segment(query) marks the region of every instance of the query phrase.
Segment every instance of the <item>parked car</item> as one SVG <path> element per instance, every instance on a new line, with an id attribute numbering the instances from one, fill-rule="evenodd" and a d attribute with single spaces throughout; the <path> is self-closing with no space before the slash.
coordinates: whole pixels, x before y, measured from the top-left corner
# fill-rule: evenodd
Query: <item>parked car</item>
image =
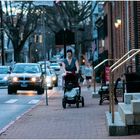
<path id="1" fill-rule="evenodd" d="M 50 69 L 54 69 L 57 75 L 59 75 L 60 71 L 60 67 L 59 63 L 51 63 L 50 65 Z"/>
<path id="2" fill-rule="evenodd" d="M 58 77 L 54 69 L 50 69 L 52 76 L 52 78 L 54 86 L 57 86 L 58 84 Z"/>
<path id="3" fill-rule="evenodd" d="M 54 82 L 56 79 L 57 78 L 52 75 L 54 74 L 52 74 L 50 69 L 46 69 L 46 74 L 45 78 L 46 76 L 45 81 L 48 89 L 52 89 L 54 86 Z"/>
<path id="4" fill-rule="evenodd" d="M 0 66 L 0 86 L 7 86 L 8 84 L 8 79 L 10 71 L 10 67 L 8 66 Z"/>
<path id="5" fill-rule="evenodd" d="M 44 62 L 46 61 L 41 61 L 37 62 L 39 63 L 43 72 L 45 71 L 45 64 L 47 68 L 50 66 L 50 62 L 48 61 Z"/>
<path id="6" fill-rule="evenodd" d="M 8 88 L 8 94 L 10 94 L 15 93 L 16 95 L 17 90 L 33 90 L 37 91 L 37 94 L 43 94 L 44 92 L 44 78 L 40 65 L 36 63 L 16 63 L 9 77 Z"/>

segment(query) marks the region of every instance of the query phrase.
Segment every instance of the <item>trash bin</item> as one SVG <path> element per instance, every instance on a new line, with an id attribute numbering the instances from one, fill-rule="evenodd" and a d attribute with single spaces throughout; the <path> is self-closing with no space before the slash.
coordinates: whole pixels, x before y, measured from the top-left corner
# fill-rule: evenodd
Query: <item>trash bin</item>
<path id="1" fill-rule="evenodd" d="M 140 92 L 140 74 L 138 73 L 127 73 L 125 74 L 126 80 L 126 91 L 129 93 L 136 92 Z"/>

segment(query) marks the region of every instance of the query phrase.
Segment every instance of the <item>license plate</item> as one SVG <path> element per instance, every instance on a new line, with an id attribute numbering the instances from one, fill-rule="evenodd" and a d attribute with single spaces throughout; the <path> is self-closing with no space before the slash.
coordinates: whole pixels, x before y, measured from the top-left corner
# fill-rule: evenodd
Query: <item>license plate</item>
<path id="1" fill-rule="evenodd" d="M 21 84 L 21 87 L 27 87 L 27 84 Z"/>

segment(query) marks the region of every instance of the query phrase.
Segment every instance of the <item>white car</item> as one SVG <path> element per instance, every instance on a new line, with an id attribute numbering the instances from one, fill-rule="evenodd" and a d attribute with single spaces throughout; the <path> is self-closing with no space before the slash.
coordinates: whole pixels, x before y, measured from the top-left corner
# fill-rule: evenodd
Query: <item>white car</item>
<path id="1" fill-rule="evenodd" d="M 48 89 L 52 89 L 55 85 L 57 78 L 52 72 L 50 69 L 46 69 L 46 72 L 45 81 Z"/>
<path id="2" fill-rule="evenodd" d="M 16 95 L 17 90 L 36 90 L 38 95 L 44 93 L 44 77 L 42 72 L 41 69 L 40 65 L 36 63 L 16 63 L 13 70 L 12 71 L 9 77 L 8 88 L 8 94 L 12 94 L 15 93 Z"/>
<path id="3" fill-rule="evenodd" d="M 57 75 L 59 75 L 61 67 L 60 67 L 59 63 L 51 63 L 50 65 L 50 69 L 54 69 Z"/>
<path id="4" fill-rule="evenodd" d="M 0 66 L 0 86 L 7 86 L 8 84 L 8 79 L 10 71 L 10 67 L 8 66 Z"/>
<path id="5" fill-rule="evenodd" d="M 43 72 L 45 72 L 45 64 L 47 68 L 50 66 L 50 62 L 48 61 L 39 61 L 38 64 L 40 64 L 41 67 Z"/>
<path id="6" fill-rule="evenodd" d="M 58 75 L 57 77 L 56 73 L 54 69 L 50 69 L 52 76 L 54 86 L 57 86 L 58 84 Z"/>

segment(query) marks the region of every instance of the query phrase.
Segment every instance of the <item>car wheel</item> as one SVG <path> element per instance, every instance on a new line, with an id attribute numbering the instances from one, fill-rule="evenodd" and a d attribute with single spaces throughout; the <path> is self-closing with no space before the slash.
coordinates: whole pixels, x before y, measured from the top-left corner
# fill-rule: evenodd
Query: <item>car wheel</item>
<path id="1" fill-rule="evenodd" d="M 76 107 L 79 108 L 79 100 L 77 96 L 76 101 Z"/>
<path id="2" fill-rule="evenodd" d="M 62 105 L 65 110 L 66 107 L 66 102 L 64 98 L 62 100 Z"/>
<path id="3" fill-rule="evenodd" d="M 12 91 L 8 89 L 8 93 L 9 95 L 14 93 Z"/>
<path id="4" fill-rule="evenodd" d="M 58 85 L 57 81 L 55 84 L 55 87 L 59 86 Z"/>
<path id="5" fill-rule="evenodd" d="M 9 96 L 11 94 L 16 94 L 17 92 L 17 90 L 14 90 L 8 87 L 8 92 Z"/>
<path id="6" fill-rule="evenodd" d="M 55 86 L 57 87 L 58 85 L 58 80 L 57 78 Z"/>
<path id="7" fill-rule="evenodd" d="M 41 88 L 37 90 L 37 94 L 39 95 L 44 94 L 44 88 Z"/>
<path id="8" fill-rule="evenodd" d="M 83 108 L 84 106 L 84 97 L 81 98 L 82 106 Z"/>

